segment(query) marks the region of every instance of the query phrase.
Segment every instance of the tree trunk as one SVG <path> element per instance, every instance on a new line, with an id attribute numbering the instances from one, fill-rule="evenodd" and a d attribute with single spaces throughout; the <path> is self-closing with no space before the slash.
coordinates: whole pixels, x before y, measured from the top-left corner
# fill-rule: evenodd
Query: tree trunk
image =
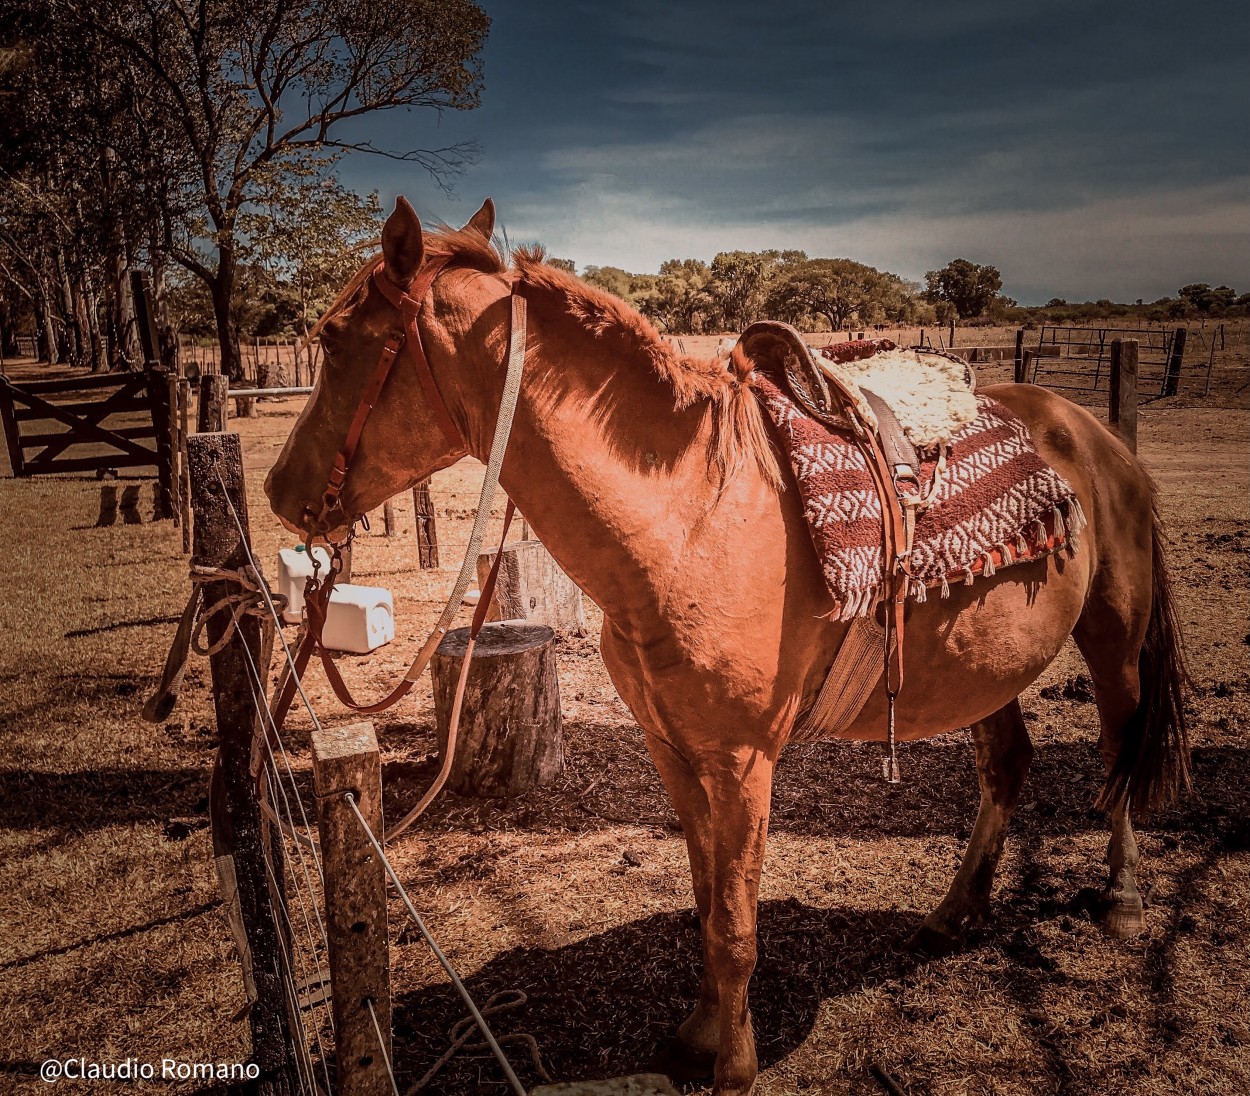
<path id="1" fill-rule="evenodd" d="M 106 366 L 104 342 L 99 322 L 99 298 L 93 280 L 88 276 L 84 276 L 82 293 L 85 305 L 85 314 L 91 350 L 92 372 L 97 372 Z"/>
<path id="2" fill-rule="evenodd" d="M 36 327 L 37 357 L 51 366 L 61 361 L 61 348 L 56 329 L 56 321 L 51 294 L 51 288 L 41 279 L 37 288 L 38 298 L 36 304 Z"/>
<path id="3" fill-rule="evenodd" d="M 219 371 L 237 385 L 244 379 L 243 364 L 240 350 L 237 325 L 231 306 L 235 274 L 235 263 L 233 254 L 224 247 L 220 250 L 220 262 L 216 276 L 210 283 L 218 341 L 220 362 Z"/>
<path id="4" fill-rule="evenodd" d="M 514 797 L 551 784 L 561 773 L 563 761 L 559 692 L 552 630 L 542 625 L 488 623 L 480 633 L 470 666 L 448 788 L 463 795 Z M 432 677 L 440 750 L 446 750 L 450 712 L 468 640 L 467 627 L 448 632 L 432 659 Z"/>
<path id="5" fill-rule="evenodd" d="M 539 540 L 529 539 L 505 546 L 495 589 L 487 615 L 487 620 L 522 620 L 547 626 L 557 631 L 583 636 L 587 632 L 581 591 L 564 572 Z M 478 586 L 483 586 L 497 552 L 480 553 L 477 563 Z"/>

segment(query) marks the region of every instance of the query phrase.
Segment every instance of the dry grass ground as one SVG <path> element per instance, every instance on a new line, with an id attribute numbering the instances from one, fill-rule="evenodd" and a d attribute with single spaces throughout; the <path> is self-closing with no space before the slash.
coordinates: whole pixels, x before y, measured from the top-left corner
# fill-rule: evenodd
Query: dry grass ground
<path id="1" fill-rule="evenodd" d="M 1196 794 L 1140 828 L 1150 928 L 1137 942 L 1115 944 L 1090 920 L 1083 891 L 1101 884 L 1105 824 L 1090 808 L 1098 785 L 1095 715 L 1069 648 L 1023 700 L 1038 753 L 998 881 L 995 922 L 955 957 L 924 963 L 901 945 L 949 884 L 975 811 L 975 778 L 966 734 L 906 748 L 902 786 L 882 785 L 875 748 L 832 742 L 789 751 L 780 767 L 762 901 L 753 1008 L 762 1066 L 759 1094 L 882 1092 L 869 1067 L 879 1064 L 909 1093 L 1240 1093 L 1250 1090 L 1250 759 L 1247 745 L 1250 645 L 1246 593 L 1250 530 L 1246 343 L 1220 354 L 1214 396 L 1158 401 L 1142 411 L 1141 454 L 1159 479 L 1195 684 L 1191 702 Z M 204 799 L 214 740 L 204 664 L 194 662 L 180 708 L 164 727 L 142 723 L 137 709 L 154 680 L 188 587 L 177 531 L 152 519 L 152 482 L 0 479 L 5 577 L 0 622 L 0 1089 L 39 1084 L 31 1072 L 44 1057 L 238 1059 L 248 1052 L 236 956 L 217 898 Z M 505 805 L 444 797 L 395 849 L 395 861 L 431 926 L 479 999 L 513 986 L 530 995 L 525 1009 L 499 1017 L 498 1030 L 532 1032 L 559 1079 L 636 1070 L 693 1003 L 697 942 L 683 842 L 635 726 L 605 678 L 593 636 L 559 645 L 568 768 L 553 793 Z M 345 672 L 366 693 L 392 679 L 440 605 L 467 533 L 480 470 L 466 463 L 434 478 L 445 569 L 418 572 L 408 500 L 401 500 L 399 537 L 363 536 L 356 553 L 357 576 L 394 588 L 403 640 L 366 659 L 344 659 Z M 391 915 L 398 1069 L 415 1079 L 439 1056 L 461 1007 L 396 902 Z M 384 748 L 387 816 L 395 817 L 420 794 L 434 770 L 431 704 L 422 696 L 375 721 Z M 258 419 L 241 420 L 257 553 L 269 566 L 286 538 L 269 516 L 259 487 L 298 405 L 263 403 Z M 431 1084 L 431 1093 L 504 1092 L 497 1072 L 486 1059 L 457 1059 Z M 289 740 L 299 778 L 307 781 L 306 721 L 294 718 Z M 326 720 L 338 710 L 316 674 L 312 697 Z"/>

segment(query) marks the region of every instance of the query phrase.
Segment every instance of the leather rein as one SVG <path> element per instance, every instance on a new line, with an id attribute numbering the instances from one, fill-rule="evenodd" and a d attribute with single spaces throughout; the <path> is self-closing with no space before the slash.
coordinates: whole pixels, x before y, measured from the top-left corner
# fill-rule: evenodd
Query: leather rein
<path id="1" fill-rule="evenodd" d="M 305 539 L 314 568 L 305 588 L 306 628 L 293 660 L 286 668 L 272 710 L 272 725 L 281 729 L 314 652 L 318 654 L 329 683 L 339 701 L 354 712 L 373 715 L 391 708 L 409 693 L 425 669 L 459 609 L 476 566 L 518 398 L 526 345 L 526 301 L 514 291 L 511 297 L 511 324 L 505 387 L 470 542 L 455 585 L 439 621 L 396 686 L 381 700 L 363 704 L 354 698 L 321 640 L 334 586 L 343 566 L 343 550 L 355 536 L 355 521 L 343 542 L 330 542 L 331 562 L 326 577 L 320 578 L 318 561 L 312 551 L 313 531 Z M 406 349 L 424 394 L 454 454 L 468 453 L 467 445 L 434 379 L 417 321 L 425 299 L 449 258 L 441 257 L 425 264 L 406 291 L 390 280 L 380 262 L 372 275 L 375 287 L 400 311 L 401 326 L 387 337 L 378 362 L 363 391 L 343 442 L 330 468 L 319 514 L 306 509 L 313 528 L 327 528 L 332 514 L 341 508 L 341 496 L 366 423 L 401 352 Z M 472 654 L 492 599 L 515 504 L 507 501 L 500 544 L 474 612 L 450 716 L 448 741 L 438 777 L 414 809 L 386 833 L 389 840 L 413 823 L 443 787 L 454 759 L 455 742 Z"/>

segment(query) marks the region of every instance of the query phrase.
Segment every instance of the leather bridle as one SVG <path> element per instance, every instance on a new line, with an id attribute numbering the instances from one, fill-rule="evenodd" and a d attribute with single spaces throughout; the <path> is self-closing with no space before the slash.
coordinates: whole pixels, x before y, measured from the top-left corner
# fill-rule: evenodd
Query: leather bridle
<path id="1" fill-rule="evenodd" d="M 342 445 L 335 457 L 329 472 L 320 512 L 316 514 L 306 510 L 314 528 L 326 528 L 333 511 L 339 508 L 341 495 L 365 425 L 402 350 L 406 349 L 425 396 L 443 433 L 456 452 L 467 453 L 467 446 L 434 379 L 419 330 L 418 319 L 424 300 L 449 259 L 441 256 L 429 262 L 420 270 L 407 290 L 395 284 L 386 273 L 384 262 L 379 262 L 372 275 L 374 284 L 386 299 L 400 311 L 401 326 L 387 337 L 377 364 L 362 393 Z"/>

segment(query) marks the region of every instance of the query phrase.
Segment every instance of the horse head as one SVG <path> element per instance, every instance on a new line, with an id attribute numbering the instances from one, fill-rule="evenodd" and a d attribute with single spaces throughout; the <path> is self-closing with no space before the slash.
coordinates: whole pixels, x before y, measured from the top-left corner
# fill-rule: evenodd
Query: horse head
<path id="1" fill-rule="evenodd" d="M 495 208 L 489 198 L 463 229 L 428 238 L 413 207 L 401 196 L 382 230 L 382 251 L 357 272 L 313 330 L 320 339 L 325 359 L 312 394 L 267 477 L 264 488 L 276 515 L 291 531 L 340 539 L 358 517 L 438 470 L 449 466 L 470 450 L 464 439 L 465 423 L 450 394 L 455 390 L 444 348 L 427 356 L 422 330 L 434 282 L 455 255 L 448 242 L 476 241 L 489 255 Z"/>

